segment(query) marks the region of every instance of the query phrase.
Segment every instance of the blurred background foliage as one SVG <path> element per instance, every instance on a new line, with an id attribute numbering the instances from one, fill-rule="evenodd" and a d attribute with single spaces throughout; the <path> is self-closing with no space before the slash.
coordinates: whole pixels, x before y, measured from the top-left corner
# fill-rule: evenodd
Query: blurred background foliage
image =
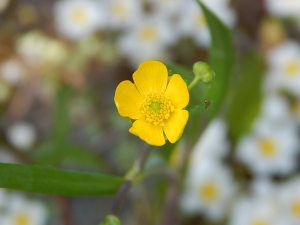
<path id="1" fill-rule="evenodd" d="M 113 100 L 116 87 L 122 80 L 132 80 L 132 75 L 141 62 L 150 59 L 164 62 L 171 74 L 179 73 L 188 84 L 193 78 L 192 65 L 197 61 L 208 61 L 217 75 L 211 84 L 198 83 L 191 91 L 190 106 L 198 105 L 206 99 L 213 101 L 212 106 L 202 114 L 190 117 L 182 138 L 175 144 L 168 143 L 152 152 L 144 167 L 148 177 L 132 189 L 120 214 L 121 224 L 140 225 L 166 224 L 197 225 L 300 225 L 299 129 L 300 114 L 300 0 L 205 0 L 201 1 L 220 19 L 213 18 L 208 11 L 192 0 L 0 0 L 0 162 L 44 166 L 75 171 L 101 173 L 123 177 L 132 166 L 144 142 L 128 132 L 130 125 L 127 118 L 120 117 Z M 69 197 L 33 194 L 0 189 L 0 224 L 27 225 L 72 225 L 99 224 L 109 212 L 113 197 Z"/>

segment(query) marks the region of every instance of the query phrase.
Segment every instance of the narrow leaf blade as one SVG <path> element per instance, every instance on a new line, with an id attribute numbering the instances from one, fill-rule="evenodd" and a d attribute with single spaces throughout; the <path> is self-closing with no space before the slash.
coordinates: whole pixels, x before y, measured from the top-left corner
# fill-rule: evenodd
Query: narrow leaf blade
<path id="1" fill-rule="evenodd" d="M 189 116 L 192 116 L 197 115 L 203 112 L 211 106 L 213 102 L 209 100 L 206 100 L 206 102 L 195 106 L 190 106 L 185 109 L 189 112 Z"/>
<path id="2" fill-rule="evenodd" d="M 5 188 L 37 193 L 56 195 L 73 196 L 93 196 L 114 195 L 120 186 L 125 181 L 122 178 L 99 174 L 79 172 L 62 170 L 44 167 L 16 164 L 12 164 L 0 163 L 0 187 Z"/>
<path id="3" fill-rule="evenodd" d="M 232 97 L 230 103 L 227 117 L 227 121 L 231 138 L 235 141 L 239 138 L 240 134 L 241 135 L 249 130 L 254 120 L 259 113 L 262 96 L 261 93 L 261 87 L 264 69 L 263 61 L 260 56 L 258 52 L 252 52 L 242 58 L 239 63 L 240 67 L 239 72 L 239 76 L 236 83 L 232 89 Z"/>
<path id="4" fill-rule="evenodd" d="M 56 143 L 64 142 L 66 137 L 68 134 L 70 130 L 71 126 L 71 122 L 69 118 L 68 111 L 68 103 L 73 90 L 70 86 L 64 86 L 59 89 L 56 95 L 56 100 L 54 117 L 53 126 L 54 139 Z"/>
<path id="5" fill-rule="evenodd" d="M 234 62 L 234 49 L 232 41 L 231 34 L 230 30 L 221 22 L 219 18 L 214 15 L 200 0 L 197 0 L 203 11 L 205 15 L 210 31 L 212 40 L 209 55 L 209 59 L 210 65 L 216 75 L 215 80 L 211 83 L 211 87 L 204 98 L 210 99 L 214 102 L 213 106 L 210 108 L 209 113 L 211 118 L 216 114 L 219 109 L 224 98 L 228 90 L 230 76 Z"/>

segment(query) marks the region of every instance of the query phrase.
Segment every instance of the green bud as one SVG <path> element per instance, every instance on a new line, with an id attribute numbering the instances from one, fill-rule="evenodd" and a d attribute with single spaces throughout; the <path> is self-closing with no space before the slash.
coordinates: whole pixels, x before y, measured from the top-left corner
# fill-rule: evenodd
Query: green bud
<path id="1" fill-rule="evenodd" d="M 214 78 L 215 74 L 214 72 L 207 63 L 199 61 L 195 63 L 194 62 L 193 69 L 194 75 L 200 80 L 204 83 L 207 84 L 211 83 Z"/>
<path id="2" fill-rule="evenodd" d="M 120 223 L 119 219 L 115 216 L 111 215 L 107 215 L 104 221 L 100 224 L 98 225 L 120 225 Z"/>

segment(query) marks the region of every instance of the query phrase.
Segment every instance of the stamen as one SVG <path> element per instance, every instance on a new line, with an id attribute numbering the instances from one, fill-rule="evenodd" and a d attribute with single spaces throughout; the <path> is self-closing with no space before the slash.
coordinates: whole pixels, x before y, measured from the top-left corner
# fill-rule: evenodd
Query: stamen
<path id="1" fill-rule="evenodd" d="M 173 107 L 171 102 L 168 97 L 163 94 L 159 93 L 156 93 L 150 92 L 144 96 L 144 99 L 141 105 L 140 109 L 142 113 L 145 117 L 146 121 L 155 125 L 156 126 L 164 126 L 164 121 L 168 119 L 171 115 L 171 114 L 174 110 L 174 107 Z"/>

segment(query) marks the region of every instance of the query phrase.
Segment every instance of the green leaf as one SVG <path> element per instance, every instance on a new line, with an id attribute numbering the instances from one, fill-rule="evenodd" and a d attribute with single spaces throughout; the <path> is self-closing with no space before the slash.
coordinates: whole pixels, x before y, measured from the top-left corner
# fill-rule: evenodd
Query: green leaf
<path id="1" fill-rule="evenodd" d="M 234 62 L 234 49 L 232 41 L 231 34 L 230 30 L 221 22 L 219 18 L 214 15 L 200 0 L 196 1 L 198 2 L 202 9 L 207 21 L 210 31 L 212 40 L 209 55 L 209 62 L 212 69 L 216 75 L 214 80 L 211 84 L 211 87 L 204 98 L 211 99 L 214 103 L 210 109 L 209 114 L 211 118 L 215 116 L 219 109 L 227 93 L 228 88 L 229 84 L 229 80 L 232 69 Z"/>
<path id="2" fill-rule="evenodd" d="M 68 108 L 69 100 L 73 90 L 71 86 L 65 86 L 58 90 L 58 91 L 56 95 L 56 100 L 54 116 L 53 131 L 54 138 L 55 142 L 64 142 L 66 138 L 69 133 L 71 127 L 71 123 Z"/>
<path id="3" fill-rule="evenodd" d="M 234 87 L 232 91 L 232 98 L 230 99 L 229 110 L 227 116 L 227 121 L 230 135 L 234 141 L 238 139 L 238 137 L 244 133 L 249 130 L 254 120 L 258 114 L 260 109 L 261 97 L 261 86 L 264 69 L 263 61 L 259 55 L 259 53 L 253 52 L 244 57 L 239 63 L 240 67 L 238 73 L 237 81 L 235 82 Z"/>
<path id="4" fill-rule="evenodd" d="M 122 178 L 99 174 L 79 172 L 60 170 L 46 167 L 12 164 L 0 163 L 0 187 L 30 192 L 55 195 L 74 196 L 92 196 L 115 195 L 120 185 L 125 181 Z"/>
<path id="5" fill-rule="evenodd" d="M 100 224 L 98 225 L 120 225 L 120 223 L 119 219 L 115 216 L 111 215 L 107 215 L 105 221 L 104 221 Z"/>
<path id="6" fill-rule="evenodd" d="M 61 143 L 58 145 L 50 141 L 41 144 L 37 149 L 37 151 L 33 152 L 31 157 L 32 161 L 36 164 L 44 165 L 53 164 L 59 164 L 64 162 L 68 162 L 86 166 L 91 168 L 95 168 L 105 170 L 104 164 L 101 159 L 101 158 L 96 155 L 88 149 L 69 143 Z"/>
<path id="7" fill-rule="evenodd" d="M 56 98 L 55 110 L 53 121 L 53 133 L 50 139 L 45 141 L 38 146 L 36 150 L 32 152 L 31 158 L 34 163 L 47 165 L 51 164 L 57 165 L 61 163 L 68 162 L 93 168 L 102 169 L 106 170 L 104 164 L 100 158 L 91 151 L 90 150 L 77 145 L 73 144 L 68 141 L 68 136 L 70 132 L 71 128 L 71 124 L 69 112 L 69 104 L 71 95 L 73 92 L 73 88 L 70 86 L 63 86 L 57 91 Z"/>
<path id="8" fill-rule="evenodd" d="M 189 113 L 189 116 L 192 116 L 197 115 L 203 112 L 211 106 L 213 102 L 209 100 L 206 100 L 206 102 L 195 106 L 190 106 L 186 107 L 186 109 Z"/>

